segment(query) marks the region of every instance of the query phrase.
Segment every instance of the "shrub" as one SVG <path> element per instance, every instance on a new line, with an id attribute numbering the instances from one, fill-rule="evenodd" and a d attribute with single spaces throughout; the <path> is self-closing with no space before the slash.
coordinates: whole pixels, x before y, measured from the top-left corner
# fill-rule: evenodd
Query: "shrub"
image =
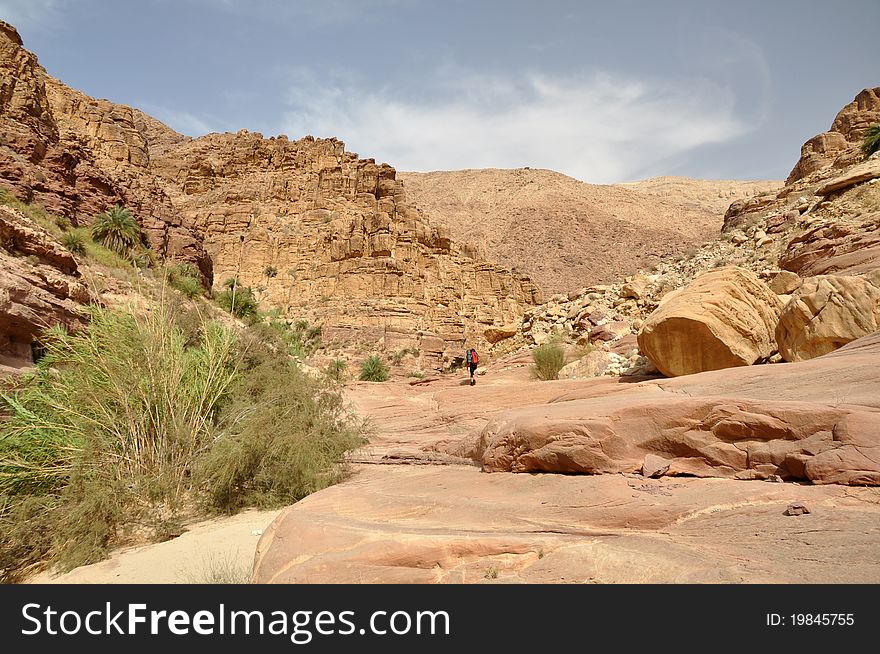
<path id="1" fill-rule="evenodd" d="M 273 278 L 277 276 L 278 272 L 277 267 L 269 265 L 264 270 L 264 275 L 268 278 Z"/>
<path id="2" fill-rule="evenodd" d="M 414 347 L 412 348 L 404 348 L 398 351 L 392 355 L 391 359 L 394 365 L 400 365 L 403 361 L 407 355 L 411 354 L 416 357 L 419 355 L 419 349 Z"/>
<path id="3" fill-rule="evenodd" d="M 876 124 L 873 124 L 866 129 L 861 147 L 861 149 L 865 157 L 869 157 L 880 149 L 880 123 Z"/>
<path id="4" fill-rule="evenodd" d="M 361 443 L 364 426 L 347 415 L 340 396 L 252 340 L 245 339 L 214 322 L 200 322 L 188 338 L 177 326 L 177 320 L 164 305 L 141 317 L 93 307 L 90 325 L 74 335 L 53 327 L 41 338 L 46 352 L 32 375 L 23 379 L 15 392 L 0 393 L 0 411 L 7 417 L 0 425 L 0 580 L 11 581 L 48 559 L 65 569 L 100 559 L 110 547 L 144 537 L 160 539 L 179 532 L 180 516 L 197 505 L 225 511 L 250 503 L 290 502 L 339 478 L 342 452 Z"/>
<path id="5" fill-rule="evenodd" d="M 258 303 L 251 288 L 240 285 L 236 278 L 230 278 L 223 283 L 226 289 L 218 294 L 216 298 L 218 305 L 229 313 L 241 319 L 253 319 L 257 318 L 259 311 Z"/>
<path id="6" fill-rule="evenodd" d="M 67 231 L 71 226 L 71 222 L 66 216 L 62 215 L 56 215 L 54 218 L 54 224 L 62 231 Z"/>
<path id="7" fill-rule="evenodd" d="M 342 382 L 345 378 L 345 374 L 347 367 L 347 363 L 341 359 L 334 359 L 329 362 L 325 371 L 327 376 L 331 379 L 337 382 Z"/>
<path id="8" fill-rule="evenodd" d="M 196 475 L 212 509 L 230 512 L 246 505 L 277 506 L 292 503 L 313 492 L 338 481 L 345 471 L 339 464 L 344 452 L 363 444 L 363 425 L 356 423 L 346 411 L 342 397 L 294 366 L 275 357 L 264 360 L 247 375 L 241 377 L 231 390 L 232 402 L 221 414 L 220 423 L 224 436 L 215 443 L 197 468 Z"/>
<path id="9" fill-rule="evenodd" d="M 79 232 L 72 231 L 65 233 L 61 239 L 61 244 L 73 254 L 84 255 L 86 252 L 86 246 L 85 241 Z"/>
<path id="10" fill-rule="evenodd" d="M 321 345 L 321 338 L 322 330 L 320 326 L 312 326 L 305 320 L 298 320 L 292 324 L 285 321 L 274 319 L 267 323 L 263 322 L 254 324 L 252 328 L 266 341 L 279 350 L 286 351 L 289 355 L 300 359 L 304 359 L 312 355 Z"/>
<path id="11" fill-rule="evenodd" d="M 297 320 L 293 325 L 289 325 L 284 336 L 285 341 L 288 345 L 289 353 L 292 355 L 302 359 L 307 357 L 314 353 L 321 345 L 322 328 L 319 326 L 312 326 L 305 320 Z"/>
<path id="12" fill-rule="evenodd" d="M 202 287 L 200 274 L 197 268 L 191 264 L 185 263 L 180 263 L 166 267 L 166 277 L 168 284 L 191 299 L 204 294 L 204 288 Z"/>
<path id="13" fill-rule="evenodd" d="M 378 355 L 372 355 L 362 363 L 359 378 L 360 381 L 382 382 L 387 381 L 389 377 L 389 370 Z"/>
<path id="14" fill-rule="evenodd" d="M 174 282 L 171 283 L 172 287 L 179 291 L 188 298 L 192 299 L 202 295 L 204 291 L 200 281 L 195 278 L 187 276 L 177 278 Z"/>
<path id="15" fill-rule="evenodd" d="M 195 454 L 211 440 L 211 421 L 225 398 L 235 374 L 234 335 L 215 324 L 205 331 L 199 347 L 186 350 L 181 333 L 172 327 L 166 311 L 153 311 L 144 318 L 93 308 L 90 327 L 74 335 L 57 327 L 48 331 L 42 341 L 46 351 L 32 380 L 15 394 L 3 396 L 11 416 L 0 428 L 0 494 L 10 497 L 42 497 L 60 508 L 54 518 L 53 557 L 68 568 L 99 559 L 117 537 L 123 516 L 134 522 L 149 523 L 150 504 L 172 502 L 188 483 L 189 469 Z"/>
<path id="16" fill-rule="evenodd" d="M 128 256 L 135 247 L 142 242 L 142 234 L 139 224 L 129 210 L 118 205 L 115 206 L 96 216 L 91 229 L 92 238 L 98 243 L 122 256 Z"/>
<path id="17" fill-rule="evenodd" d="M 156 267 L 158 261 L 154 252 L 146 246 L 140 246 L 131 250 L 127 256 L 128 261 L 137 267 L 143 269 Z"/>
<path id="18" fill-rule="evenodd" d="M 558 343 L 548 342 L 539 346 L 532 351 L 532 356 L 534 363 L 532 367 L 532 375 L 538 379 L 546 381 L 558 379 L 558 373 L 563 366 L 565 357 L 563 348 Z"/>

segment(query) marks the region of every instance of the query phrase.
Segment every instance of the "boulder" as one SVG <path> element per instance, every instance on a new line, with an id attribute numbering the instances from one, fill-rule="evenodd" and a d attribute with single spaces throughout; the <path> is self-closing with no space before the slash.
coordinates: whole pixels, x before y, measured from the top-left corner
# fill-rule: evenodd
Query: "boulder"
<path id="1" fill-rule="evenodd" d="M 638 275 L 624 284 L 619 295 L 624 298 L 640 299 L 644 297 L 648 284 L 647 280 L 643 275 Z"/>
<path id="2" fill-rule="evenodd" d="M 647 318 L 638 334 L 639 349 L 654 362 L 665 376 L 676 376 L 751 364 L 770 355 L 776 350 L 774 331 L 783 305 L 776 294 L 753 273 L 739 267 L 726 267 L 711 271 L 697 278 L 685 288 L 667 295 L 656 310 Z"/>
<path id="3" fill-rule="evenodd" d="M 593 341 L 599 340 L 604 341 L 613 341 L 630 333 L 631 331 L 629 324 L 622 321 L 614 321 L 593 327 L 590 332 L 590 340 Z"/>
<path id="4" fill-rule="evenodd" d="M 821 275 L 805 279 L 782 312 L 775 333 L 780 353 L 786 361 L 801 361 L 814 358 L 830 352 L 856 339 L 880 329 L 880 288 L 868 279 L 860 277 Z"/>
<path id="5" fill-rule="evenodd" d="M 801 278 L 795 273 L 783 270 L 776 274 L 769 283 L 769 288 L 778 295 L 789 295 L 801 285 Z"/>
<path id="6" fill-rule="evenodd" d="M 549 405 L 516 408 L 496 415 L 484 427 L 472 454 L 486 472 L 635 473 L 646 470 L 654 474 L 668 464 L 665 474 L 740 479 L 768 479 L 775 475 L 787 480 L 808 480 L 818 484 L 880 485 L 880 331 L 817 359 L 778 366 L 741 367 L 637 384 L 613 394 L 598 395 L 586 387 L 580 395 L 573 391 Z M 667 460 L 659 467 L 649 454 Z"/>
<path id="7" fill-rule="evenodd" d="M 664 475 L 670 468 L 670 461 L 668 460 L 653 454 L 647 454 L 642 465 L 642 475 L 646 477 L 656 478 Z"/>
<path id="8" fill-rule="evenodd" d="M 821 196 L 826 196 L 832 193 L 843 190 L 852 186 L 880 177 L 880 159 L 872 158 L 848 169 L 844 174 L 829 181 L 820 186 L 816 191 L 816 195 Z"/>
<path id="9" fill-rule="evenodd" d="M 603 375 L 610 362 L 609 353 L 601 350 L 594 350 L 582 358 L 565 365 L 559 372 L 558 377 L 561 379 L 574 379 L 598 377 Z"/>
<path id="10" fill-rule="evenodd" d="M 500 327 L 492 327 L 485 330 L 484 335 L 486 339 L 491 345 L 514 336 L 518 331 L 518 326 L 514 324 L 510 324 Z"/>
<path id="11" fill-rule="evenodd" d="M 609 349 L 614 353 L 623 356 L 630 356 L 634 351 L 638 352 L 638 347 L 637 336 L 634 334 L 628 334 L 612 344 Z"/>

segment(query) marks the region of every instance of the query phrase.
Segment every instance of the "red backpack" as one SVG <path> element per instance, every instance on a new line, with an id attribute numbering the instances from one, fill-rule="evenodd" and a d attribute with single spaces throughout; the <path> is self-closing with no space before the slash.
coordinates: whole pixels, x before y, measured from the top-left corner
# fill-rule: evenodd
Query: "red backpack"
<path id="1" fill-rule="evenodd" d="M 477 353 L 476 350 L 472 349 L 469 351 L 470 359 L 470 363 L 474 364 L 475 365 L 479 363 L 479 358 Z"/>

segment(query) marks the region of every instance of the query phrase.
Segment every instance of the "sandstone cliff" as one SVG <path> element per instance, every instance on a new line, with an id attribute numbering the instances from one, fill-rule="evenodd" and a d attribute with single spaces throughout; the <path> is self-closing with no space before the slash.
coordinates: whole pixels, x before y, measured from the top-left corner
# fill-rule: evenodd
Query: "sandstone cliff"
<path id="1" fill-rule="evenodd" d="M 153 249 L 161 255 L 190 261 L 198 265 L 206 279 L 211 279 L 210 263 L 201 244 L 201 237 L 172 205 L 150 171 L 150 146 L 157 140 L 176 142 L 186 138 L 130 107 L 93 99 L 66 86 L 46 73 L 33 54 L 24 49 L 19 35 L 11 25 L 0 21 L 0 126 L 3 136 L 0 146 L 0 182 L 21 200 L 40 204 L 50 211 L 68 217 L 74 225 L 88 224 L 93 216 L 116 203 L 130 207 L 139 219 Z"/>
<path id="2" fill-rule="evenodd" d="M 513 274 L 499 265 L 466 255 L 444 229 L 432 226 L 408 200 L 393 168 L 345 151 L 342 141 L 308 137 L 292 142 L 285 137 L 269 138 L 243 130 L 235 134 L 213 134 L 169 148 L 151 163 L 177 210 L 202 233 L 219 283 L 233 276 L 256 289 L 262 305 L 281 308 L 286 315 L 302 317 L 324 325 L 325 337 L 379 342 L 387 348 L 418 347 L 430 362 L 440 362 L 444 351 L 449 350 L 447 360 L 456 356 L 466 340 L 481 342 L 483 329 L 518 318 L 525 309 L 540 300 L 537 289 L 527 278 Z"/>
<path id="3" fill-rule="evenodd" d="M 320 323 L 329 338 L 395 348 L 418 348 L 429 366 L 449 365 L 468 341 L 480 346 L 484 329 L 511 321 L 540 299 L 537 288 L 526 278 L 460 248 L 445 230 L 431 225 L 408 200 L 393 168 L 345 151 L 343 143 L 335 139 L 264 138 L 256 133 L 212 134 L 192 141 L 136 109 L 87 96 L 50 77 L 26 49 L 13 26 L 0 22 L 0 183 L 25 202 L 34 202 L 80 226 L 115 202 L 133 210 L 155 251 L 162 256 L 196 263 L 206 282 L 219 284 L 233 276 L 256 290 L 263 309 L 279 308 L 283 316 Z"/>
<path id="4" fill-rule="evenodd" d="M 861 160 L 860 145 L 866 128 L 875 123 L 880 123 L 880 88 L 870 88 L 862 91 L 837 114 L 829 130 L 810 139 L 802 146 L 800 158 L 786 180 L 786 184 L 790 185 L 818 171 L 830 168 L 835 169 L 845 168 L 854 164 Z"/>
<path id="5" fill-rule="evenodd" d="M 0 206 L 0 373 L 28 365 L 32 362 L 31 344 L 43 328 L 59 323 L 71 329 L 82 324 L 81 305 L 91 299 L 88 291 L 79 278 L 78 264 L 72 255 L 41 227 L 24 215 L 8 207 Z"/>

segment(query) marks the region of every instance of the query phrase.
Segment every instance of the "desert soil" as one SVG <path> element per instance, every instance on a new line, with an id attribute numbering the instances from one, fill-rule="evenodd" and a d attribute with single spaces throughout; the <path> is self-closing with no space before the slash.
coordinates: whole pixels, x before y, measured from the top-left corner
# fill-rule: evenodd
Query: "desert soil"
<path id="1" fill-rule="evenodd" d="M 589 184 L 550 170 L 524 168 L 464 170 L 423 173 L 397 172 L 410 200 L 423 210 L 433 224 L 446 224 L 453 240 L 532 278 L 545 294 L 574 291 L 590 284 L 614 282 L 637 270 L 648 269 L 660 259 L 682 253 L 718 235 L 726 209 L 735 200 L 782 187 L 779 181 L 704 180 L 676 177 L 659 177 L 625 184 L 603 185 Z"/>

